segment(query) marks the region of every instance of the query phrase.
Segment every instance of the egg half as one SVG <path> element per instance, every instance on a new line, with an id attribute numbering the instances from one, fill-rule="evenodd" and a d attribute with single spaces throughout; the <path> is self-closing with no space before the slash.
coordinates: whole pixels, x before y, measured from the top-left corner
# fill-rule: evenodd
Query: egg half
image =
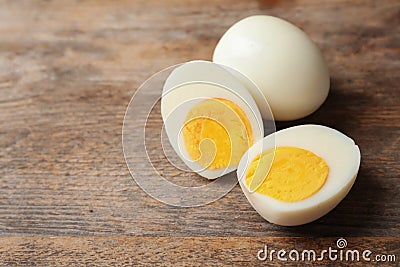
<path id="1" fill-rule="evenodd" d="M 268 136 L 253 145 L 246 153 L 241 160 L 237 172 L 240 185 L 246 197 L 253 207 L 263 218 L 272 223 L 287 226 L 301 225 L 317 219 L 331 211 L 347 194 L 351 188 L 357 176 L 361 158 L 359 149 L 352 139 L 334 129 L 318 125 L 301 125 L 282 130 Z"/>
<path id="2" fill-rule="evenodd" d="M 239 21 L 229 28 L 219 41 L 214 51 L 213 61 L 236 69 L 251 80 L 261 89 L 271 108 L 275 119 L 284 121 L 298 119 L 306 116 L 318 109 L 325 100 L 328 94 L 330 81 L 327 65 L 317 45 L 300 29 L 294 25 L 282 19 L 270 16 L 259 15 L 248 17 Z"/>
<path id="3" fill-rule="evenodd" d="M 208 179 L 213 179 L 236 170 L 242 156 L 254 143 L 262 139 L 264 130 L 262 118 L 257 105 L 245 86 L 229 71 L 220 65 L 206 61 L 192 61 L 182 64 L 173 70 L 164 84 L 161 102 L 161 113 L 164 123 L 165 130 L 171 145 L 179 157 L 191 170 Z"/>

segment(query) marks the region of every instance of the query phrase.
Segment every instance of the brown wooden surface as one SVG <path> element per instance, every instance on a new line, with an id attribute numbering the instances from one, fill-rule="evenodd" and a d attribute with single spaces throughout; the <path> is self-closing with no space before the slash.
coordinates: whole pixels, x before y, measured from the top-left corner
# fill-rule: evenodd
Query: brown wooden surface
<path id="1" fill-rule="evenodd" d="M 53 265 L 95 263 L 102 265 L 120 263 L 129 264 L 129 256 L 141 263 L 149 263 L 146 249 L 166 247 L 156 261 L 160 264 L 188 254 L 192 236 L 196 236 L 198 257 L 184 258 L 189 262 L 198 260 L 219 263 L 245 265 L 259 248 L 251 244 L 264 240 L 276 245 L 297 242 L 306 247 L 316 248 L 319 242 L 333 241 L 311 238 L 327 236 L 366 237 L 371 239 L 353 239 L 364 246 L 369 242 L 377 249 L 387 248 L 387 253 L 397 253 L 399 263 L 400 164 L 400 3 L 396 0 L 372 1 L 308 1 L 304 0 L 238 1 L 229 0 L 181 1 L 33 1 L 0 0 L 0 236 L 0 265 Z M 296 122 L 277 123 L 277 129 L 305 123 L 323 124 L 336 128 L 353 138 L 360 147 L 362 155 L 361 169 L 356 182 L 350 193 L 335 210 L 317 221 L 304 226 L 290 228 L 273 225 L 263 220 L 250 206 L 238 186 L 221 200 L 200 208 L 178 208 L 165 205 L 147 196 L 133 181 L 126 167 L 122 151 L 121 130 L 125 109 L 137 87 L 151 75 L 167 66 L 193 59 L 211 59 L 213 48 L 224 31 L 237 20 L 252 14 L 269 14 L 287 19 L 305 30 L 320 47 L 328 63 L 331 75 L 331 92 L 325 104 L 313 115 Z M 225 238 L 234 238 L 230 241 L 236 249 L 231 256 L 219 255 L 220 247 L 226 247 Z M 54 239 L 50 236 L 105 236 L 99 237 L 58 237 Z M 310 237 L 299 241 L 293 237 Z M 286 237 L 279 239 L 268 239 L 268 237 Z M 144 253 L 135 254 L 135 248 Z"/>
<path id="2" fill-rule="evenodd" d="M 71 259 L 74 266 L 89 266 L 93 265 L 108 266 L 122 266 L 126 265 L 133 266 L 145 265 L 152 266 L 213 266 L 217 265 L 238 266 L 279 266 L 283 264 L 291 266 L 299 266 L 310 265 L 308 254 L 304 254 L 304 261 L 296 262 L 291 261 L 288 255 L 290 250 L 296 250 L 300 252 L 300 259 L 304 250 L 314 250 L 316 254 L 315 266 L 326 266 L 332 263 L 327 253 L 322 260 L 317 260 L 322 250 L 337 249 L 334 238 L 319 238 L 315 239 L 303 238 L 274 238 L 252 237 L 120 237 L 113 237 L 18 237 L 0 238 L 2 245 L 0 249 L 0 259 L 6 265 L 71 266 Z M 381 259 L 388 259 L 389 252 L 397 251 L 400 246 L 400 240 L 392 238 L 381 239 L 371 238 L 350 238 L 348 240 L 349 249 L 359 251 L 359 264 L 365 266 L 369 264 L 383 266 L 396 266 L 397 262 L 390 260 L 381 263 Z M 276 254 L 262 262 L 257 259 L 258 250 L 262 250 L 267 245 L 267 252 L 282 250 L 288 251 L 281 257 L 287 257 L 287 261 L 279 260 Z M 338 260 L 332 265 L 337 266 L 345 266 L 357 264 L 357 261 L 353 261 L 349 253 L 346 259 L 347 248 L 344 248 L 340 260 L 340 252 L 331 256 L 338 255 Z M 364 249 L 372 252 L 365 261 L 362 256 Z"/>

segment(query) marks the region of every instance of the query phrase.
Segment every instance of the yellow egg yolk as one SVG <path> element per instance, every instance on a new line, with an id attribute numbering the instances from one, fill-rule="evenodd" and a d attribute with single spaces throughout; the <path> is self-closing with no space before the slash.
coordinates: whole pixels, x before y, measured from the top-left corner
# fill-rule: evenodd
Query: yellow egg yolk
<path id="1" fill-rule="evenodd" d="M 307 150 L 295 147 L 288 147 L 284 146 L 275 148 L 275 155 L 273 149 L 264 152 L 257 156 L 250 164 L 247 170 L 246 177 L 246 182 L 249 187 L 251 182 L 255 178 L 259 180 L 265 177 L 265 171 L 258 171 L 267 169 L 270 167 L 269 171 L 261 185 L 257 188 L 256 192 L 267 195 L 281 201 L 288 202 L 293 202 L 305 199 L 311 196 L 320 190 L 326 181 L 329 173 L 329 168 L 325 161 L 315 154 Z M 263 177 L 257 177 L 257 175 L 264 175 Z"/>
<path id="2" fill-rule="evenodd" d="M 195 105 L 189 112 L 186 118 L 182 132 L 184 144 L 190 157 L 201 166 L 208 169 L 215 169 L 224 168 L 238 164 L 242 156 L 254 142 L 251 125 L 248 118 L 243 110 L 236 104 L 232 101 L 220 98 L 213 98 L 211 99 L 203 100 Z"/>

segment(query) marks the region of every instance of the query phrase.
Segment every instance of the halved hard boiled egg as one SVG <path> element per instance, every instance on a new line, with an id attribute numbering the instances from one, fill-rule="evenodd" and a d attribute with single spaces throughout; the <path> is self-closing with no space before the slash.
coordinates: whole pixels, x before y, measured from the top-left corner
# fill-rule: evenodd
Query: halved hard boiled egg
<path id="1" fill-rule="evenodd" d="M 353 140 L 340 132 L 328 127 L 317 125 L 301 125 L 282 130 L 268 136 L 253 145 L 246 153 L 240 162 L 237 172 L 240 185 L 249 202 L 260 215 L 269 222 L 286 226 L 293 226 L 308 223 L 321 217 L 333 209 L 347 194 L 351 188 L 356 178 L 360 163 L 360 150 Z"/>
<path id="2" fill-rule="evenodd" d="M 236 170 L 242 156 L 254 143 L 262 139 L 264 131 L 262 118 L 256 103 L 246 88 L 230 71 L 215 63 L 204 61 L 193 61 L 181 65 L 172 71 L 164 85 L 161 101 L 161 113 L 168 138 L 172 147 L 189 169 L 208 179 L 213 179 Z"/>

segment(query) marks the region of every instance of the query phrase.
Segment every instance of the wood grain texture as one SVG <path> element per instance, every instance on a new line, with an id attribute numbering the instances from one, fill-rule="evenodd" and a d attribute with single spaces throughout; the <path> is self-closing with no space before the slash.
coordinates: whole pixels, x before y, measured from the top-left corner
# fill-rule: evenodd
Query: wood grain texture
<path id="1" fill-rule="evenodd" d="M 142 237 L 18 237 L 0 238 L 3 245 L 0 249 L 0 264 L 10 266 L 283 266 L 306 266 L 364 266 L 368 265 L 381 266 L 399 266 L 397 258 L 393 258 L 391 255 L 400 255 L 400 238 L 351 238 L 347 240 L 348 247 L 341 249 L 336 248 L 336 238 L 282 238 L 260 237 Z M 265 249 L 265 245 L 269 256 L 264 260 L 258 260 L 257 255 L 259 250 Z M 299 261 L 296 261 L 296 253 L 290 259 L 289 254 L 291 250 L 299 251 Z M 303 254 L 304 250 L 312 250 L 316 252 L 315 261 L 312 255 L 308 259 L 308 252 Z M 270 254 L 272 250 L 278 251 L 285 250 L 285 254 L 281 254 L 282 261 L 276 254 Z M 331 257 L 326 253 L 321 257 L 321 250 L 329 250 L 330 246 L 332 250 Z M 359 252 L 358 261 L 356 254 L 352 259 L 352 254 L 348 254 L 349 250 Z M 364 250 L 370 250 L 372 254 L 366 254 L 364 259 L 363 254 Z M 261 253 L 261 257 L 265 256 Z"/>
<path id="2" fill-rule="evenodd" d="M 400 219 L 400 92 L 400 3 L 396 0 L 371 1 L 367 0 L 309 1 L 305 0 L 243 1 L 224 0 L 218 1 L 143 1 L 28 1 L 0 0 L 0 236 L 41 236 L 64 235 L 110 236 L 118 235 L 179 237 L 190 236 L 217 236 L 232 237 L 268 236 L 291 237 L 338 236 L 399 237 Z M 331 92 L 325 104 L 315 113 L 302 120 L 277 124 L 278 129 L 305 123 L 315 123 L 334 127 L 355 139 L 361 149 L 362 161 L 358 178 L 349 195 L 329 214 L 310 224 L 292 228 L 276 226 L 264 221 L 250 206 L 238 186 L 220 200 L 199 208 L 178 208 L 165 205 L 146 195 L 133 181 L 126 167 L 121 144 L 121 130 L 125 110 L 136 88 L 152 74 L 168 66 L 193 59 L 210 59 L 215 45 L 226 29 L 239 19 L 254 14 L 265 14 L 278 16 L 293 22 L 307 32 L 320 47 L 328 63 L 331 75 Z M 24 245 L 23 238 L 1 238 L 12 252 L 18 252 Z M 35 242 L 49 244 L 50 239 L 28 238 L 27 248 Z M 62 238 L 55 245 L 70 249 L 72 243 L 62 244 Z M 161 128 L 157 118 L 148 127 Z M 216 240 L 209 245 L 217 247 L 224 242 Z M 25 258 L 20 254 L 14 263 Z M 77 239 L 87 243 L 91 239 Z M 140 243 L 148 240 L 141 236 Z M 126 242 L 136 242 L 133 237 Z"/>

